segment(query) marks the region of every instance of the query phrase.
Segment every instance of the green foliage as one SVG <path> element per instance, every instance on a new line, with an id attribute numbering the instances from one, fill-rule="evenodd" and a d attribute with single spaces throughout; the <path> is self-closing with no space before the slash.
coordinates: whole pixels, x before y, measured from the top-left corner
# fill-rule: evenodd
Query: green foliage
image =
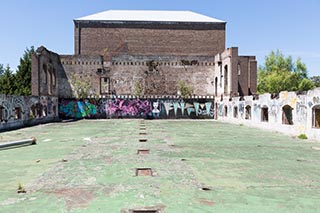
<path id="1" fill-rule="evenodd" d="M 192 95 L 193 91 L 193 90 L 188 84 L 181 80 L 179 80 L 178 83 L 178 91 L 180 91 L 182 98 L 185 98 Z"/>
<path id="2" fill-rule="evenodd" d="M 71 75 L 69 81 L 71 85 L 73 92 L 74 97 L 78 99 L 82 99 L 86 98 L 90 95 L 90 91 L 92 87 L 92 86 L 89 80 L 83 80 L 85 79 L 79 80 L 75 75 Z"/>
<path id="3" fill-rule="evenodd" d="M 299 83 L 299 91 L 306 91 L 314 88 L 314 84 L 310 79 L 306 78 L 305 78 Z"/>
<path id="4" fill-rule="evenodd" d="M 313 82 L 313 83 L 315 87 L 320 87 L 320 76 L 314 76 L 309 79 Z"/>
<path id="5" fill-rule="evenodd" d="M 307 77 L 307 68 L 306 66 L 299 57 L 296 61 L 297 62 L 293 62 L 291 56 L 285 57 L 278 49 L 276 52 L 272 51 L 265 59 L 265 62 L 263 66 L 259 67 L 258 76 L 258 89 L 257 87 L 259 93 L 278 93 L 282 91 L 303 91 L 311 89 L 315 86 Z"/>
<path id="6" fill-rule="evenodd" d="M 144 89 L 142 84 L 138 82 L 135 82 L 134 85 L 134 95 L 137 96 L 142 96 L 144 92 Z"/>
<path id="7" fill-rule="evenodd" d="M 297 137 L 300 139 L 308 139 L 308 138 L 305 134 L 301 134 Z"/>
<path id="8" fill-rule="evenodd" d="M 20 63 L 15 74 L 16 81 L 15 82 L 15 92 L 13 92 L 17 95 L 24 95 L 26 96 L 31 95 L 31 72 L 32 68 L 31 59 L 32 54 L 34 54 L 34 47 L 32 47 L 29 49 L 27 48 L 24 52 L 23 56 L 20 59 Z"/>
<path id="9" fill-rule="evenodd" d="M 0 85 L 0 94 L 4 94 L 13 95 L 15 91 L 16 88 L 14 83 L 15 81 L 15 75 L 12 73 L 11 69 L 8 64 L 3 70 L 3 66 L 1 65 Z"/>
<path id="10" fill-rule="evenodd" d="M 0 78 L 4 73 L 4 69 L 3 64 L 0 64 Z"/>
<path id="11" fill-rule="evenodd" d="M 34 48 L 32 46 L 30 49 L 26 49 L 22 58 L 20 58 L 20 63 L 16 72 L 14 73 L 13 73 L 8 65 L 4 69 L 3 65 L 0 65 L 0 92 L 1 94 L 18 95 L 24 95 L 26 96 L 31 95 L 31 68 L 32 70 L 31 61 L 31 57 L 34 52 Z"/>

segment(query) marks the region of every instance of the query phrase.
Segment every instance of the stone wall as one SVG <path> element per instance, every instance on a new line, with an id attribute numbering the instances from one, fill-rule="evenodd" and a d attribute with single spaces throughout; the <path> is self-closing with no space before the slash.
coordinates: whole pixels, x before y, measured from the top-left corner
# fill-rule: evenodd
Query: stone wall
<path id="1" fill-rule="evenodd" d="M 75 21 L 75 54 L 90 55 L 97 55 L 110 56 L 127 54 L 130 55 L 188 55 L 197 56 L 199 55 L 212 56 L 217 54 L 225 49 L 225 23 L 159 23 L 145 22 L 147 23 L 122 22 L 117 24 L 94 22 L 88 22 L 84 23 L 80 21 Z"/>
<path id="2" fill-rule="evenodd" d="M 0 94 L 0 131 L 2 131 L 29 126 L 42 123 L 46 123 L 51 122 L 58 118 L 58 98 L 54 97 L 47 97 L 43 96 L 39 97 L 32 96 L 26 97 L 22 96 L 18 96 L 4 95 Z"/>
<path id="3" fill-rule="evenodd" d="M 308 91 L 306 94 L 297 94 L 294 92 L 282 92 L 278 95 L 265 94 L 253 97 L 254 96 L 244 96 L 243 98 L 235 97 L 229 100 L 225 99 L 217 102 L 218 120 L 227 121 L 227 122 L 244 124 L 253 127 L 257 127 L 274 131 L 276 131 L 295 136 L 302 134 L 306 134 L 308 138 L 319 140 L 320 138 L 320 88 Z"/>
<path id="4" fill-rule="evenodd" d="M 160 55 L 156 56 L 124 55 L 114 56 L 107 60 L 99 55 L 58 55 L 42 47 L 37 50 L 37 54 L 33 56 L 33 67 L 32 71 L 33 81 L 32 95 L 51 95 L 63 98 L 73 98 L 74 82 L 87 82 L 91 88 L 88 95 L 135 95 L 136 85 L 140 85 L 143 90 L 141 95 L 175 95 L 179 94 L 178 87 L 178 81 L 182 80 L 193 89 L 193 95 L 209 96 L 213 95 L 217 97 L 245 95 L 255 93 L 256 89 L 256 78 L 257 64 L 254 56 L 238 56 L 238 48 L 229 48 L 215 56 L 184 56 Z"/>
<path id="5" fill-rule="evenodd" d="M 177 97 L 171 97 L 167 96 L 163 97 L 150 96 L 146 97 L 120 96 L 113 96 L 109 98 L 93 99 L 80 100 L 68 99 L 61 99 L 59 102 L 59 116 L 62 118 L 151 118 L 155 119 L 182 118 L 205 118 L 214 119 L 214 101 L 213 97 L 207 97 L 203 96 L 199 97 L 191 97 L 187 99 L 181 99 Z"/>

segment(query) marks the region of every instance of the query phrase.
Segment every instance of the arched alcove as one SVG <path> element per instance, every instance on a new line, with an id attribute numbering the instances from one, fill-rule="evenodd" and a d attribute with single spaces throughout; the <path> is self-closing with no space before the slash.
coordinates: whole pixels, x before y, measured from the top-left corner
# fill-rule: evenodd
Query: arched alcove
<path id="1" fill-rule="evenodd" d="M 264 122 L 268 122 L 268 118 L 269 116 L 268 111 L 268 107 L 267 106 L 263 106 L 261 109 L 261 121 Z"/>
<path id="2" fill-rule="evenodd" d="M 293 121 L 292 114 L 293 108 L 290 106 L 288 105 L 286 105 L 282 107 L 282 124 L 289 125 L 293 125 Z"/>
<path id="3" fill-rule="evenodd" d="M 320 129 L 320 105 L 317 105 L 313 107 L 312 110 L 312 127 L 315 128 L 316 128 Z"/>
<path id="4" fill-rule="evenodd" d="M 251 120 L 251 106 L 249 105 L 248 104 L 245 108 L 245 119 L 247 120 Z"/>

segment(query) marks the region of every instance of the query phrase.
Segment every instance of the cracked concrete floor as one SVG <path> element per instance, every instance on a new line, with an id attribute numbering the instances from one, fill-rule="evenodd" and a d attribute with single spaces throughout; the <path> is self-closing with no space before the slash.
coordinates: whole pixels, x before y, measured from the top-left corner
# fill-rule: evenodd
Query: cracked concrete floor
<path id="1" fill-rule="evenodd" d="M 37 145 L 5 150 L 0 150 L 0 212 L 127 212 L 133 209 L 157 209 L 162 212 L 317 212 L 320 207 L 319 201 L 320 195 L 320 144 L 312 141 L 295 139 L 276 133 L 266 132 L 237 125 L 232 125 L 206 120 L 138 120 L 85 120 L 69 123 L 55 123 L 17 130 L 0 134 L 0 143 L 35 136 L 38 140 Z M 136 168 L 152 168 L 152 176 L 136 176 Z M 18 183 L 24 186 L 27 193 L 17 194 Z M 149 154 L 137 155 L 138 149 L 149 150 Z M 140 143 L 139 139 L 148 139 Z M 145 126 L 147 130 L 140 130 Z"/>

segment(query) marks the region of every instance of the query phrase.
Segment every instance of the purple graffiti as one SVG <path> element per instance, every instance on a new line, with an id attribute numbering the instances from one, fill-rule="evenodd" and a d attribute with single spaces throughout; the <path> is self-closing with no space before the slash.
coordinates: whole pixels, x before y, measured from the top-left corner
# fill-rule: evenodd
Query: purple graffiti
<path id="1" fill-rule="evenodd" d="M 145 116 L 151 112 L 151 106 L 148 100 L 143 101 L 139 99 L 133 100 L 123 100 L 117 99 L 115 100 L 109 100 L 106 105 L 106 110 L 109 116 L 132 116 L 134 117 L 139 116 Z"/>

